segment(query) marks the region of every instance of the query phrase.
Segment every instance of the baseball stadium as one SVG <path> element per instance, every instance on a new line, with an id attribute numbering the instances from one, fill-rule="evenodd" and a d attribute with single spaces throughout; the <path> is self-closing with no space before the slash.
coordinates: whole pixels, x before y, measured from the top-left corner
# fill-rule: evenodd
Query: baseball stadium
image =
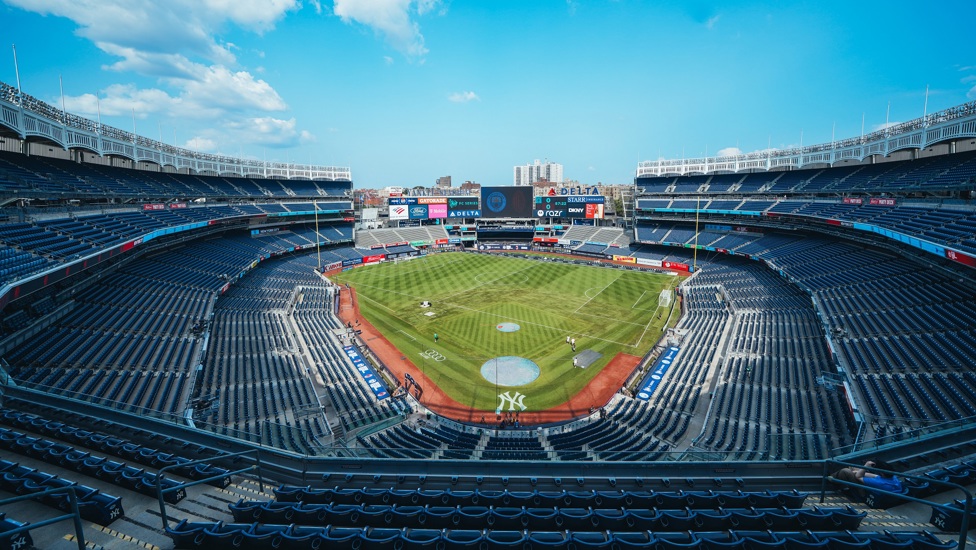
<path id="1" fill-rule="evenodd" d="M 976 103 L 967 103 L 867 135 L 804 148 L 738 156 L 641 162 L 616 223 L 603 217 L 608 200 L 594 188 L 483 187 L 479 195 L 400 194 L 386 200 L 384 228 L 360 228 L 350 168 L 266 163 L 196 153 L 70 115 L 3 83 L 0 172 L 5 205 L 0 232 L 3 409 L 0 413 L 1 547 L 290 548 L 950 548 L 967 542 L 976 457 L 976 238 Z M 898 472 L 899 486 L 863 490 L 839 472 L 867 461 L 872 476 Z"/>
<path id="2" fill-rule="evenodd" d="M 971 37 L 976 3 L 737 2 L 354 0 L 0 0 L 0 20 L 13 63 L 0 62 L 0 550 L 334 550 L 625 550 L 965 550 L 976 547 L 976 74 Z"/>

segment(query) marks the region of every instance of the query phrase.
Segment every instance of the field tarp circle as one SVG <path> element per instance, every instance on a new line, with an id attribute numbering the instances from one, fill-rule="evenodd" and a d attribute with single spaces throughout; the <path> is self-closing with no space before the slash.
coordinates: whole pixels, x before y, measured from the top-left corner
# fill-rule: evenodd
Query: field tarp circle
<path id="1" fill-rule="evenodd" d="M 540 374 L 540 367 L 531 360 L 516 356 L 503 356 L 488 360 L 482 365 L 480 372 L 484 379 L 499 386 L 513 387 L 526 385 L 537 379 Z"/>

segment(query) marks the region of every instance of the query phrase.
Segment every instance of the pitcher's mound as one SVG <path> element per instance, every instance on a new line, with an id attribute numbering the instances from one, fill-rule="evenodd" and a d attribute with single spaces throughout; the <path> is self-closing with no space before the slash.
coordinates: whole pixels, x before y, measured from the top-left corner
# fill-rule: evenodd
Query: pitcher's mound
<path id="1" fill-rule="evenodd" d="M 516 356 L 503 356 L 486 361 L 481 368 L 481 374 L 488 382 L 502 386 L 521 386 L 529 384 L 540 376 L 540 367 L 529 359 Z"/>

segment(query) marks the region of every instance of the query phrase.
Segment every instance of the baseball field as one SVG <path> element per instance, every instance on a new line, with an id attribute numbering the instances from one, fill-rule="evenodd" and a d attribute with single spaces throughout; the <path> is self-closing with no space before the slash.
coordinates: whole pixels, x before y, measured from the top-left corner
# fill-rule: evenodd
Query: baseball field
<path id="1" fill-rule="evenodd" d="M 457 402 L 474 410 L 491 411 L 502 406 L 499 395 L 517 396 L 523 411 L 543 411 L 570 399 L 599 374 L 618 353 L 641 357 L 658 341 L 671 308 L 658 303 L 662 290 L 671 289 L 679 282 L 676 277 L 663 274 L 568 263 L 549 259 L 452 252 L 361 267 L 334 275 L 335 282 L 354 287 L 360 314 L 382 333 L 424 376 Z M 575 352 L 567 339 L 575 339 Z"/>

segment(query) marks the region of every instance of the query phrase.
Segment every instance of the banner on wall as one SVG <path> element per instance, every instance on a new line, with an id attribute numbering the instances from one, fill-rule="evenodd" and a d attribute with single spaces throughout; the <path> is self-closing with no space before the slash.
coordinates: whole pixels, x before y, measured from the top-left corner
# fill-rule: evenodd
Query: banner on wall
<path id="1" fill-rule="evenodd" d="M 389 218 L 392 220 L 405 220 L 409 219 L 409 207 L 404 205 L 391 205 L 389 208 Z"/>
<path id="2" fill-rule="evenodd" d="M 448 217 L 448 213 L 447 204 L 429 204 L 427 208 L 428 216 L 431 219 L 443 219 Z"/>
<path id="3" fill-rule="evenodd" d="M 391 396 L 384 386 L 382 382 L 364 358 L 361 356 L 356 348 L 352 346 L 345 346 L 343 350 L 352 362 L 355 367 L 370 388 L 377 400 L 382 400 Z"/>

